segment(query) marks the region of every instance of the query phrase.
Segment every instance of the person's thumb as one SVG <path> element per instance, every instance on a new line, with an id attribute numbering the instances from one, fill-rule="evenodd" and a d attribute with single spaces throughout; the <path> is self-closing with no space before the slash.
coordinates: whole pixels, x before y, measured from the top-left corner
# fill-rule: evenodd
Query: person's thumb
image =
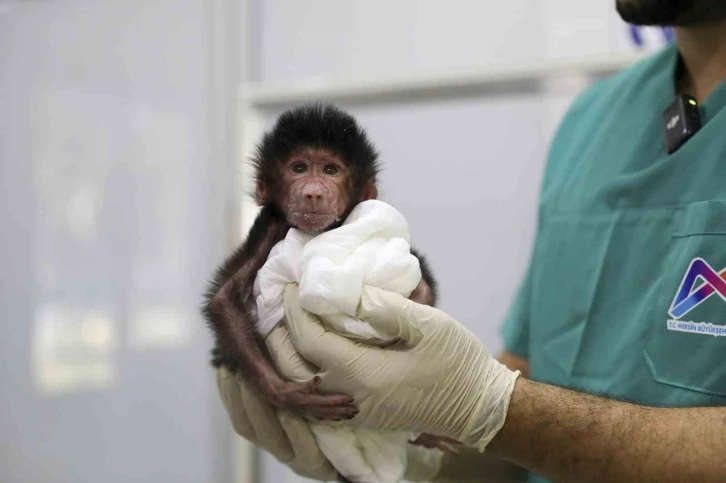
<path id="1" fill-rule="evenodd" d="M 363 290 L 356 317 L 370 324 L 375 330 L 392 338 L 400 339 L 411 345 L 415 345 L 422 337 L 422 333 L 419 327 L 419 321 L 424 315 L 425 306 L 417 304 L 399 294 L 365 285 Z"/>
<path id="2" fill-rule="evenodd" d="M 352 341 L 325 329 L 318 317 L 302 309 L 299 299 L 299 287 L 295 284 L 289 284 L 286 288 L 283 295 L 287 328 L 290 339 L 297 352 L 306 360 L 325 371 L 329 362 L 344 360 L 355 343 Z"/>
<path id="3" fill-rule="evenodd" d="M 281 375 L 287 380 L 298 382 L 308 381 L 316 375 L 317 369 L 314 365 L 302 357 L 293 344 L 287 327 L 283 324 L 277 324 L 267 336 L 265 343 Z"/>

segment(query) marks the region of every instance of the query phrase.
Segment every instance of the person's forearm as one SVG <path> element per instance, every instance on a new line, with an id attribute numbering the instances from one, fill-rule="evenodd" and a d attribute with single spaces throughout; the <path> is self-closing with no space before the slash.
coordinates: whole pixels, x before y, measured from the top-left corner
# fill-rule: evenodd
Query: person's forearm
<path id="1" fill-rule="evenodd" d="M 726 482 L 726 408 L 698 408 L 678 409 L 650 408 L 584 394 L 520 378 L 515 386 L 505 424 L 486 450 L 559 482 L 615 482 L 628 481 L 665 483 L 670 482 Z"/>

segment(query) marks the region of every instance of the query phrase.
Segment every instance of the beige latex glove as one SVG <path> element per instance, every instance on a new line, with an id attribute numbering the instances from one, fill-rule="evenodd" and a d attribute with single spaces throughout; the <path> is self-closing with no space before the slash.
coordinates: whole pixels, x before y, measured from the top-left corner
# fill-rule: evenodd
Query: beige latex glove
<path id="1" fill-rule="evenodd" d="M 292 283 L 285 291 L 284 300 L 288 330 L 293 344 L 302 357 L 321 368 L 321 390 L 352 395 L 361 412 L 348 423 L 374 429 L 428 433 L 449 437 L 482 451 L 504 424 L 511 395 L 519 372 L 513 372 L 495 360 L 477 337 L 457 321 L 438 309 L 414 303 L 400 295 L 365 286 L 356 317 L 371 323 L 382 334 L 401 339 L 398 343 L 384 348 L 358 343 L 325 330 L 318 318 L 302 309 L 298 299 L 298 287 Z"/>
<path id="2" fill-rule="evenodd" d="M 279 461 L 288 466 L 298 475 L 320 481 L 337 481 L 338 473 L 322 453 L 306 421 L 287 411 L 276 412 L 274 408 L 261 399 L 250 386 L 225 369 L 220 367 L 217 371 L 217 382 L 224 406 L 230 418 L 236 433 L 252 443 L 268 451 Z M 284 325 L 280 325 L 271 332 L 266 341 L 269 349 L 279 363 L 281 372 L 291 380 L 300 381 L 308 380 L 314 376 L 315 370 L 295 350 L 291 343 L 287 329 Z M 444 454 L 439 451 L 432 451 L 418 446 L 408 445 L 408 462 L 405 477 L 410 482 L 423 482 L 431 480 L 439 471 Z"/>
<path id="3" fill-rule="evenodd" d="M 217 382 L 224 405 L 233 425 L 235 432 L 247 440 L 271 453 L 276 459 L 290 467 L 298 475 L 320 481 L 336 481 L 338 474 L 322 453 L 306 421 L 287 411 L 277 411 L 259 397 L 251 387 L 224 368 L 219 368 L 217 372 Z"/>

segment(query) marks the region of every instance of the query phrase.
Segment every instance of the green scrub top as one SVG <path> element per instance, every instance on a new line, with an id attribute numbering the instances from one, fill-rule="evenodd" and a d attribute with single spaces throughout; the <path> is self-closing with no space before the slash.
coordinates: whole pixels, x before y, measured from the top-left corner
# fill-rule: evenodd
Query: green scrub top
<path id="1" fill-rule="evenodd" d="M 537 233 L 530 267 L 503 328 L 504 347 L 529 361 L 531 379 L 648 405 L 667 406 L 726 406 L 726 149 L 726 80 L 699 107 L 703 127 L 673 154 L 666 154 L 662 114 L 675 99 L 674 78 L 680 55 L 673 44 L 657 54 L 612 77 L 597 83 L 575 101 L 562 123 L 552 145 L 542 185 Z M 533 474 L 530 482 L 546 481 Z"/>

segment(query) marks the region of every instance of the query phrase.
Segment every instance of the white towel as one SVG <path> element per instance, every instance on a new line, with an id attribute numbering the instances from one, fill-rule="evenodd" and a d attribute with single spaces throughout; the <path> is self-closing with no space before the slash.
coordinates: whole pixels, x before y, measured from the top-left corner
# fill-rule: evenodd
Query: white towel
<path id="1" fill-rule="evenodd" d="M 319 316 L 329 329 L 348 337 L 376 344 L 384 344 L 392 340 L 392 336 L 379 333 L 368 324 L 355 318 L 363 285 L 370 285 L 409 297 L 422 278 L 418 259 L 410 253 L 408 225 L 402 214 L 386 203 L 376 200 L 359 203 L 340 227 L 313 237 L 295 229 L 290 229 L 285 239 L 273 248 L 266 263 L 258 273 L 254 288 L 259 320 L 257 329 L 264 338 L 284 317 L 283 292 L 288 283 L 298 283 L 300 304 L 304 309 Z M 311 424 L 311 428 L 324 454 L 342 475 L 355 483 L 393 483 L 402 481 L 406 466 L 406 449 L 411 433 L 383 432 L 339 426 L 334 427 L 322 424 Z"/>

